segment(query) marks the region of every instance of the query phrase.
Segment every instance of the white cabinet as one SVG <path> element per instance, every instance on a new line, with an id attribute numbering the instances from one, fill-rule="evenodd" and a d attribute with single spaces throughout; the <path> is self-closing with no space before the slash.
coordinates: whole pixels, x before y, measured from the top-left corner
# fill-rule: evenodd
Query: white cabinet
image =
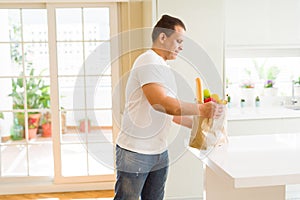
<path id="1" fill-rule="evenodd" d="M 275 46 L 296 46 L 300 45 L 300 0 L 237 0 L 227 0 L 226 3 L 226 29 L 225 27 L 226 43 L 229 46 L 233 45 L 262 46 L 272 47 Z"/>

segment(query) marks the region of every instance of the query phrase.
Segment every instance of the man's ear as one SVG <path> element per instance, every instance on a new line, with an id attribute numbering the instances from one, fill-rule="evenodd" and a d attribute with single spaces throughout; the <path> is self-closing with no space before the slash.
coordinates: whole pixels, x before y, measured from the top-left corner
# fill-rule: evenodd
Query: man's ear
<path id="1" fill-rule="evenodd" d="M 158 38 L 160 42 L 161 43 L 165 43 L 163 42 L 167 39 L 167 35 L 166 34 L 162 32 L 162 33 L 159 34 Z"/>

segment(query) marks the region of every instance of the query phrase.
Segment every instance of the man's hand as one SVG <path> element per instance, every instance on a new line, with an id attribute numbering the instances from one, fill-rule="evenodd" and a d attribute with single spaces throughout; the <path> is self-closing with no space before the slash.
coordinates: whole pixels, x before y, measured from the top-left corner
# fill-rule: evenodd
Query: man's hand
<path id="1" fill-rule="evenodd" d="M 224 110 L 224 105 L 222 104 L 218 104 L 212 101 L 202 104 L 199 104 L 200 117 L 201 116 L 207 118 L 218 118 L 223 114 Z"/>

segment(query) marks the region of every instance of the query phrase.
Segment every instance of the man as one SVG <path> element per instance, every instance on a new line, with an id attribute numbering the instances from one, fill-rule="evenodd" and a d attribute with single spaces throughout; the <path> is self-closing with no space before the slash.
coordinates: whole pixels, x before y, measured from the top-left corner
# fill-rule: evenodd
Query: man
<path id="1" fill-rule="evenodd" d="M 134 63 L 126 87 L 126 101 L 121 130 L 117 139 L 116 155 L 117 181 L 115 187 L 115 200 L 137 200 L 140 198 L 143 200 L 163 200 L 165 184 L 167 178 L 168 166 L 167 135 L 169 131 L 172 120 L 176 123 L 181 124 L 187 127 L 191 127 L 192 119 L 188 116 L 195 115 L 201 115 L 205 117 L 218 117 L 222 112 L 222 107 L 212 102 L 204 104 L 197 104 L 184 102 L 176 99 L 176 84 L 174 76 L 166 61 L 176 59 L 179 52 L 183 50 L 183 39 L 186 28 L 181 20 L 164 14 L 154 27 L 152 34 L 152 48 L 139 56 Z"/>

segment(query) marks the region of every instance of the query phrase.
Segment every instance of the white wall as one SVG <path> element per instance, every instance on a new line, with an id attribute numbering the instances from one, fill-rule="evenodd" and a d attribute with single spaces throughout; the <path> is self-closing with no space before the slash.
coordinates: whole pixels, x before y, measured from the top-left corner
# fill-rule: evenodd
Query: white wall
<path id="1" fill-rule="evenodd" d="M 180 0 L 157 0 L 157 17 L 159 18 L 164 14 L 168 14 L 182 19 L 186 26 L 187 30 L 187 36 L 194 41 L 204 49 L 215 64 L 220 77 L 222 77 L 223 69 L 223 39 L 224 18 L 223 1 L 217 0 L 188 0 L 184 1 Z M 203 181 L 203 177 L 202 162 L 192 155 L 189 151 L 185 151 L 179 159 L 171 164 L 169 176 L 166 189 L 166 199 L 202 199 Z M 188 89 L 194 90 L 195 83 L 194 81 L 196 76 L 198 76 L 188 60 L 180 59 L 170 63 L 175 70 L 180 73 L 184 79 L 191 88 Z M 190 133 L 188 129 L 177 127 L 179 126 L 174 125 L 172 134 L 174 133 L 179 140 L 181 139 L 183 143 L 187 141 Z M 195 96 L 191 96 L 184 100 L 193 100 Z M 206 67 L 204 66 L 195 66 L 198 67 Z M 218 87 L 222 88 L 222 84 Z"/>

